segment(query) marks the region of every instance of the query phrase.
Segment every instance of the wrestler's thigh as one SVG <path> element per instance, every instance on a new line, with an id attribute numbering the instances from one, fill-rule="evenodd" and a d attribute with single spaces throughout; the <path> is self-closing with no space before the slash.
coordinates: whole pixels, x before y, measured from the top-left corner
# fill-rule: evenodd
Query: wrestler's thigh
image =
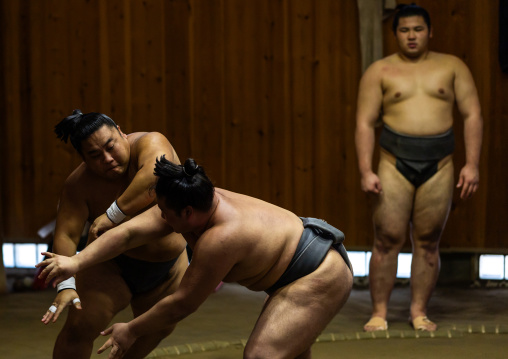
<path id="1" fill-rule="evenodd" d="M 155 288 L 145 293 L 134 295 L 131 301 L 131 306 L 134 317 L 136 317 L 144 313 L 160 300 L 176 291 L 180 284 L 182 278 L 188 266 L 188 258 L 185 250 L 180 254 L 178 259 L 170 270 L 168 279 Z"/>
<path id="2" fill-rule="evenodd" d="M 412 222 L 413 228 L 413 232 L 417 234 L 419 238 L 432 237 L 439 237 L 445 225 L 449 212 L 453 195 L 454 183 L 453 161 L 449 160 L 430 179 L 420 186 L 416 192 Z"/>
<path id="3" fill-rule="evenodd" d="M 131 294 L 129 289 L 120 275 L 120 271 L 117 265 L 112 261 L 108 261 L 79 272 L 76 277 L 76 283 L 77 289 L 82 305 L 82 309 L 78 310 L 71 306 L 69 312 L 66 325 L 75 326 L 79 330 L 86 332 L 92 330 L 97 334 L 106 327 L 117 313 L 129 305 L 131 298 Z"/>
<path id="4" fill-rule="evenodd" d="M 308 349 L 344 304 L 350 294 L 353 278 L 351 273 L 341 256 L 332 248 L 316 271 L 280 289 L 268 298 L 250 337 L 245 350 L 246 357 L 287 358 L 294 358 Z"/>
<path id="5" fill-rule="evenodd" d="M 395 158 L 391 155 L 381 151 L 378 174 L 382 187 L 382 193 L 378 195 L 374 198 L 374 207 L 373 220 L 377 236 L 386 236 L 392 238 L 405 238 L 406 233 L 410 218 L 413 204 L 414 191 L 414 187 L 397 169 L 395 165 Z"/>

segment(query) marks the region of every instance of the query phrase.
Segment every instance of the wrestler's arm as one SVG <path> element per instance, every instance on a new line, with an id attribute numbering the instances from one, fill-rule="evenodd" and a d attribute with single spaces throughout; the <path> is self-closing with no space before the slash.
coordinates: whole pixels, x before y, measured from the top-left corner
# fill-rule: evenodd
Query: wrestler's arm
<path id="1" fill-rule="evenodd" d="M 111 334 L 111 338 L 100 348 L 99 353 L 111 346 L 120 347 L 120 352 L 125 352 L 136 338 L 164 329 L 180 321 L 197 310 L 238 261 L 237 252 L 228 245 L 229 240 L 222 238 L 218 239 L 212 232 L 200 238 L 193 253 L 193 258 L 187 270 L 177 291 L 161 300 L 149 310 L 128 323 L 118 323 L 104 331 L 103 335 Z M 209 245 L 201 245 L 207 243 Z"/>
<path id="2" fill-rule="evenodd" d="M 154 201 L 155 197 L 155 193 L 151 189 L 155 184 L 157 179 L 154 173 L 155 162 L 158 157 L 165 155 L 168 160 L 176 164 L 180 163 L 175 151 L 166 137 L 159 133 L 155 132 L 150 132 L 141 137 L 136 143 L 137 153 L 137 162 L 138 166 L 136 174 L 126 190 L 117 198 L 117 203 L 122 212 L 128 215 L 134 215 Z"/>
<path id="3" fill-rule="evenodd" d="M 75 254 L 86 222 L 89 215 L 88 207 L 85 200 L 82 195 L 83 191 L 78 188 L 79 184 L 73 178 L 69 178 L 64 185 L 57 209 L 57 213 L 54 237 L 53 242 L 53 252 L 67 256 L 71 256 Z"/>
<path id="4" fill-rule="evenodd" d="M 465 199 L 471 197 L 477 190 L 479 183 L 479 165 L 483 132 L 483 121 L 481 113 L 481 108 L 476 87 L 471 73 L 467 67 L 460 59 L 456 58 L 454 87 L 457 106 L 464 120 L 464 137 L 466 157 L 466 163 L 459 175 L 459 181 L 456 187 L 462 187 L 461 194 L 461 198 Z"/>
<path id="5" fill-rule="evenodd" d="M 46 277 L 46 283 L 54 279 L 56 284 L 81 270 L 113 258 L 130 249 L 138 247 L 147 243 L 155 238 L 159 238 L 172 232 L 172 228 L 162 219 L 160 210 L 158 206 L 154 206 L 146 211 L 126 222 L 108 231 L 91 243 L 79 253 L 72 257 L 57 256 L 51 253 L 45 253 L 49 258 L 38 264 L 37 267 L 42 266 L 46 266 L 39 277 L 43 278 Z"/>
<path id="6" fill-rule="evenodd" d="M 362 190 L 369 192 L 379 193 L 381 190 L 381 185 L 378 177 L 373 173 L 372 164 L 375 142 L 375 125 L 381 109 L 383 100 L 381 74 L 379 69 L 380 63 L 376 62 L 367 69 L 360 81 L 357 105 L 356 122 L 355 140 L 359 169 L 362 179 Z"/>
<path id="7" fill-rule="evenodd" d="M 125 215 L 132 216 L 140 212 L 151 204 L 155 199 L 155 193 L 151 190 L 156 182 L 156 177 L 154 173 L 155 159 L 165 154 L 167 159 L 174 163 L 179 163 L 178 156 L 170 143 L 165 136 L 156 132 L 150 132 L 139 138 L 131 150 L 131 156 L 136 156 L 137 170 L 135 175 L 130 184 L 121 195 L 117 198 L 116 203 L 118 207 Z M 105 213 L 96 219 L 90 228 L 90 233 L 93 238 L 97 238 L 101 233 L 115 226 Z"/>
<path id="8" fill-rule="evenodd" d="M 82 196 L 83 190 L 78 190 L 79 184 L 75 177 L 71 174 L 64 185 L 58 206 L 55 231 L 53 242 L 53 252 L 67 256 L 71 256 L 75 254 L 86 221 L 88 217 L 88 209 L 86 202 Z M 66 281 L 71 284 L 65 286 L 66 290 L 60 290 L 51 304 L 55 309 L 46 311 L 41 320 L 45 324 L 56 321 L 64 309 L 72 302 L 77 309 L 81 309 L 81 305 L 79 301 L 79 296 L 76 290 L 72 289 L 73 277 Z M 43 271 L 39 274 L 39 278 L 43 278 Z M 62 279 L 69 279 L 70 275 Z"/>

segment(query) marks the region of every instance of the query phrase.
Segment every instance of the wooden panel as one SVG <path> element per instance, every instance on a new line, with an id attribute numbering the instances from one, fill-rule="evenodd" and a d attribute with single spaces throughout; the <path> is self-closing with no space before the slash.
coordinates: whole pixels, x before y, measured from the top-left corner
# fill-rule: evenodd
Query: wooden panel
<path id="1" fill-rule="evenodd" d="M 191 7 L 189 2 L 185 0 L 165 2 L 164 12 L 165 12 L 164 34 L 165 38 L 164 44 L 166 64 L 165 73 L 165 91 L 166 95 L 163 100 L 167 104 L 165 109 L 167 117 L 165 122 L 161 123 L 162 131 L 168 138 L 173 145 L 179 156 L 182 161 L 191 156 L 191 75 L 190 52 L 190 32 Z"/>
<path id="2" fill-rule="evenodd" d="M 106 114 L 114 120 L 120 127 L 124 131 L 128 133 L 132 129 L 131 125 L 132 121 L 132 103 L 131 99 L 132 77 L 131 68 L 130 13 L 131 9 L 128 1 L 121 0 L 105 1 L 99 1 L 100 37 L 99 41 L 100 55 L 101 106 L 102 112 Z M 89 112 L 96 111 L 100 111 L 97 109 L 89 108 Z"/>
<path id="3" fill-rule="evenodd" d="M 484 100 L 490 102 L 483 107 L 486 130 L 484 134 L 485 147 L 488 147 L 488 152 L 484 152 L 482 157 L 484 170 L 481 179 L 486 201 L 484 213 L 486 217 L 484 240 L 480 247 L 491 248 L 508 248 L 507 236 L 508 230 L 508 188 L 507 184 L 508 172 L 507 162 L 508 146 L 506 139 L 508 132 L 508 74 L 500 71 L 499 54 L 499 7 L 495 5 L 488 8 L 489 16 L 483 19 L 483 27 L 491 28 L 490 41 L 490 59 L 488 68 L 489 72 L 484 73 L 485 68 L 478 64 L 477 74 L 482 74 L 491 85 L 490 97 Z M 478 215 L 477 209 L 474 213 Z"/>
<path id="4" fill-rule="evenodd" d="M 361 69 L 356 1 L 314 0 L 140 0 L 12 1 L 0 0 L 2 27 L 0 37 L 0 105 L 0 155 L 3 235 L 14 241 L 36 236 L 37 229 L 53 219 L 63 180 L 81 160 L 70 145 L 59 142 L 53 132 L 54 125 L 76 108 L 107 113 L 127 132 L 151 130 L 166 134 L 183 160 L 191 156 L 204 166 L 217 185 L 262 198 L 303 215 L 321 217 L 345 231 L 349 248 L 370 246 L 372 241 L 371 220 L 366 196 L 361 190 L 354 145 L 356 99 Z M 471 201 L 461 201 L 455 194 L 452 211 L 442 245 L 451 248 L 506 248 L 508 205 L 505 164 L 508 111 L 505 96 L 508 90 L 508 76 L 500 72 L 497 62 L 497 1 L 453 0 L 441 2 L 421 0 L 419 4 L 430 10 L 434 32 L 431 49 L 457 55 L 469 66 L 477 83 L 485 121 L 485 145 L 482 153 L 480 190 Z M 464 161 L 461 121 L 457 118 L 456 177 Z M 397 51 L 389 20 L 383 24 L 385 54 Z"/>
<path id="5" fill-rule="evenodd" d="M 225 177 L 224 148 L 224 87 L 224 6 L 222 0 L 204 1 L 195 0 L 190 3 L 192 15 L 190 24 L 191 30 L 190 42 L 191 90 L 191 156 L 207 170 L 207 174 L 214 180 L 217 186 L 224 186 Z M 181 158 L 182 162 L 186 158 Z"/>
<path id="6" fill-rule="evenodd" d="M 261 3 L 248 2 L 247 4 L 231 1 L 226 8 L 225 19 L 224 97 L 225 115 L 224 151 L 226 168 L 224 185 L 230 189 L 272 201 L 280 197 L 276 181 L 283 179 L 284 167 L 277 166 L 283 162 L 288 149 L 288 138 L 286 134 L 288 129 L 283 99 L 284 89 L 284 32 L 283 2 Z"/>
<path id="7" fill-rule="evenodd" d="M 315 60 L 314 66 L 315 84 L 315 123 L 314 127 L 315 137 L 315 179 L 316 187 L 314 200 L 316 203 L 314 216 L 324 218 L 347 233 L 348 242 L 353 240 L 360 244 L 369 244 L 372 236 L 369 226 L 364 225 L 370 221 L 367 201 L 357 199 L 361 194 L 359 173 L 356 169 L 357 165 L 354 140 L 356 103 L 358 84 L 361 73 L 358 61 L 359 55 L 359 38 L 346 35 L 356 32 L 358 27 L 356 3 L 352 2 L 323 1 L 316 9 Z M 346 13 L 350 15 L 351 21 L 337 21 L 338 18 L 345 18 Z"/>
<path id="8" fill-rule="evenodd" d="M 292 127 L 291 157 L 286 160 L 293 162 L 294 170 L 292 187 L 293 191 L 294 204 L 291 209 L 302 216 L 311 216 L 315 211 L 315 203 L 314 199 L 316 187 L 313 174 L 315 168 L 314 157 L 314 146 L 315 136 L 314 126 L 315 122 L 313 89 L 315 84 L 313 76 L 314 62 L 315 11 L 314 1 L 296 0 L 289 2 L 288 10 L 289 16 L 290 35 L 288 40 L 290 53 L 288 66 L 290 66 L 290 92 L 291 110 L 289 114 Z"/>
<path id="9" fill-rule="evenodd" d="M 165 56 L 163 36 L 164 32 L 163 13 L 163 1 L 159 0 L 130 1 L 130 44 L 132 85 L 131 89 L 132 97 L 132 113 L 129 131 L 151 131 L 155 130 L 162 131 L 161 123 L 165 122 L 165 90 L 164 77 Z"/>

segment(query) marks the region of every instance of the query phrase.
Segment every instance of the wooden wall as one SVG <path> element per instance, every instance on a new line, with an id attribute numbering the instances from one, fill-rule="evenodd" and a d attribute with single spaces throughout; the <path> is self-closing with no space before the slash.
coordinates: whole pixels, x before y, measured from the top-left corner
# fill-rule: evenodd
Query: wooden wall
<path id="1" fill-rule="evenodd" d="M 4 241 L 33 240 L 39 227 L 52 220 L 63 181 L 80 160 L 71 147 L 58 141 L 52 131 L 54 125 L 74 109 L 103 112 L 112 117 L 124 131 L 161 131 L 170 139 L 182 159 L 192 156 L 207 169 L 217 186 L 259 197 L 294 211 L 300 215 L 322 217 L 345 232 L 348 247 L 367 248 L 371 246 L 372 232 L 368 203 L 360 189 L 354 144 L 356 97 L 361 72 L 357 6 L 355 0 L 72 0 L 11 1 L 0 0 L 0 140 L 1 228 Z M 457 248 L 507 248 L 508 214 L 505 165 L 508 106 L 502 94 L 508 90 L 507 75 L 500 72 L 497 62 L 497 1 L 450 0 L 441 5 L 422 0 L 417 2 L 430 10 L 434 24 L 433 49 L 454 54 L 464 59 L 470 67 L 477 82 L 484 111 L 486 137 L 481 166 L 481 187 L 474 199 L 465 203 L 456 198 L 442 246 Z M 386 54 L 395 51 L 388 23 L 384 25 Z M 456 167 L 462 165 L 463 151 L 459 144 Z"/>

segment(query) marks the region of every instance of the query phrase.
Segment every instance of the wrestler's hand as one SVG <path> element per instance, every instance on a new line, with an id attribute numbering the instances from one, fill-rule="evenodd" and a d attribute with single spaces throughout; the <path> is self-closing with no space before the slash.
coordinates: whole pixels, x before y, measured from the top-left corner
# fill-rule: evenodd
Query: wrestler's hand
<path id="1" fill-rule="evenodd" d="M 100 333 L 104 336 L 111 334 L 111 336 L 106 342 L 98 351 L 97 353 L 100 354 L 106 350 L 107 348 L 112 347 L 111 351 L 107 359 L 114 359 L 121 358 L 132 345 L 135 342 L 136 338 L 129 329 L 128 323 L 117 323 Z"/>
<path id="2" fill-rule="evenodd" d="M 381 182 L 379 178 L 375 173 L 371 172 L 362 175 L 361 182 L 361 187 L 364 192 L 369 192 L 373 193 L 378 194 L 382 193 L 382 187 Z"/>
<path id="3" fill-rule="evenodd" d="M 97 217 L 90 227 L 89 231 L 89 235 L 88 238 L 94 240 L 96 239 L 102 234 L 108 230 L 116 226 L 116 224 L 111 221 L 105 213 L 98 217 Z"/>
<path id="4" fill-rule="evenodd" d="M 460 195 L 461 199 L 467 199 L 471 198 L 473 194 L 477 191 L 479 184 L 479 171 L 477 166 L 471 165 L 466 164 L 461 170 L 459 176 L 459 180 L 456 188 L 462 188 Z"/>
<path id="5" fill-rule="evenodd" d="M 45 281 L 47 283 L 54 279 L 53 285 L 55 288 L 57 284 L 69 278 L 75 274 L 79 271 L 79 264 L 78 260 L 74 256 L 70 257 L 59 255 L 49 252 L 42 252 L 41 254 L 47 257 L 46 259 L 36 265 L 35 267 L 44 267 L 38 277 L 40 279 L 46 278 Z"/>
<path id="6" fill-rule="evenodd" d="M 59 316 L 65 308 L 69 305 L 74 305 L 75 308 L 80 310 L 82 309 L 80 299 L 79 301 L 79 296 L 75 290 L 71 289 L 66 289 L 58 293 L 55 299 L 50 307 L 41 320 L 46 326 L 50 322 L 55 323 Z"/>

